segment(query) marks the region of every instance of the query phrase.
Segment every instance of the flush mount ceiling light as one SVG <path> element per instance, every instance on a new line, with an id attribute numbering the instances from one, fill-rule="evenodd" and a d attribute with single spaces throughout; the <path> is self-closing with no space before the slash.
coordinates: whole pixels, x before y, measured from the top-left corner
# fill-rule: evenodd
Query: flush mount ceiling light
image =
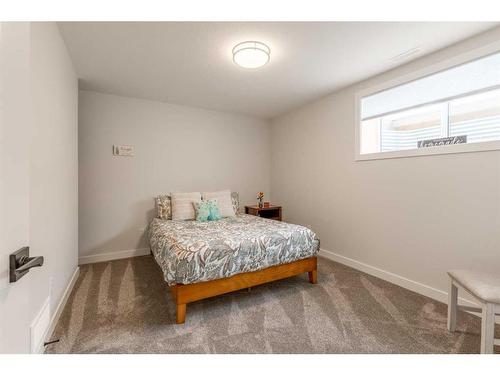
<path id="1" fill-rule="evenodd" d="M 233 55 L 233 61 L 238 65 L 244 68 L 252 69 L 261 67 L 268 63 L 270 59 L 270 48 L 263 43 L 255 41 L 246 41 L 238 44 L 234 47 L 232 51 Z"/>

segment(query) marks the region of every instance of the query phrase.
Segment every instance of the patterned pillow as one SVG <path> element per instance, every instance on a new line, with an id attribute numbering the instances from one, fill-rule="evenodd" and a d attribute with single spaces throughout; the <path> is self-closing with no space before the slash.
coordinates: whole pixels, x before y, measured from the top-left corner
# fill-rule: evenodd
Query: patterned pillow
<path id="1" fill-rule="evenodd" d="M 157 217 L 158 218 L 164 220 L 172 220 L 171 199 L 170 195 L 160 195 L 155 198 Z"/>
<path id="2" fill-rule="evenodd" d="M 209 221 L 213 221 L 222 219 L 222 216 L 219 209 L 218 203 L 216 199 L 212 199 L 214 200 L 209 200 L 208 199 L 207 204 L 209 207 L 209 211 L 210 213 L 208 219 Z"/>
<path id="3" fill-rule="evenodd" d="M 201 222 L 218 220 L 222 218 L 218 206 L 217 202 L 214 198 L 213 200 L 202 201 L 200 202 L 196 202 L 193 204 L 195 209 L 196 215 L 196 220 Z"/>
<path id="4" fill-rule="evenodd" d="M 237 214 L 239 213 L 239 196 L 238 192 L 232 192 L 231 194 L 231 198 L 233 209 L 236 215 Z"/>
<path id="5" fill-rule="evenodd" d="M 210 212 L 210 208 L 209 201 L 202 201 L 200 202 L 196 202 L 193 204 L 194 206 L 196 217 L 196 221 L 204 222 L 209 220 Z"/>

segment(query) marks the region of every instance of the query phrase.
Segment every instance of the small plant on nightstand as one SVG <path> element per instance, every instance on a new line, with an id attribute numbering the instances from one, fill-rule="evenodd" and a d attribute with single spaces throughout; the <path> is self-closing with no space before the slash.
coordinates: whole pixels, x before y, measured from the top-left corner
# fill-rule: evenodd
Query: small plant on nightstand
<path id="1" fill-rule="evenodd" d="M 258 195 L 258 204 L 259 208 L 262 208 L 263 206 L 264 192 L 259 192 Z"/>

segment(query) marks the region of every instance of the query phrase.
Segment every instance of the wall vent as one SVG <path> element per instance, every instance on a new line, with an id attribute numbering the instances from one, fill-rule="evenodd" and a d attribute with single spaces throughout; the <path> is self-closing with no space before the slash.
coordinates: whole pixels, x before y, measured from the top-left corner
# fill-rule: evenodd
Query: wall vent
<path id="1" fill-rule="evenodd" d="M 409 57 L 414 55 L 420 53 L 422 49 L 419 45 L 418 47 L 415 47 L 396 55 L 391 58 L 390 57 L 390 61 L 395 62 L 405 59 L 409 58 Z"/>

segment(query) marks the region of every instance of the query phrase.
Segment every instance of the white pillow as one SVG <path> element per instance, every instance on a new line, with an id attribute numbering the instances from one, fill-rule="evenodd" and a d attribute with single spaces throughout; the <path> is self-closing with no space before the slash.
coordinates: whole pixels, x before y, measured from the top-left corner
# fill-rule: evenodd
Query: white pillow
<path id="1" fill-rule="evenodd" d="M 235 215 L 234 209 L 232 203 L 231 194 L 231 190 L 223 190 L 225 191 L 211 192 L 203 192 L 202 195 L 203 200 L 216 199 L 218 204 L 220 213 L 222 217 L 234 217 Z"/>
<path id="2" fill-rule="evenodd" d="M 194 203 L 198 203 L 201 202 L 201 192 L 192 192 L 190 193 L 171 193 L 172 219 L 173 220 L 194 220 L 196 217 L 194 206 Z"/>

